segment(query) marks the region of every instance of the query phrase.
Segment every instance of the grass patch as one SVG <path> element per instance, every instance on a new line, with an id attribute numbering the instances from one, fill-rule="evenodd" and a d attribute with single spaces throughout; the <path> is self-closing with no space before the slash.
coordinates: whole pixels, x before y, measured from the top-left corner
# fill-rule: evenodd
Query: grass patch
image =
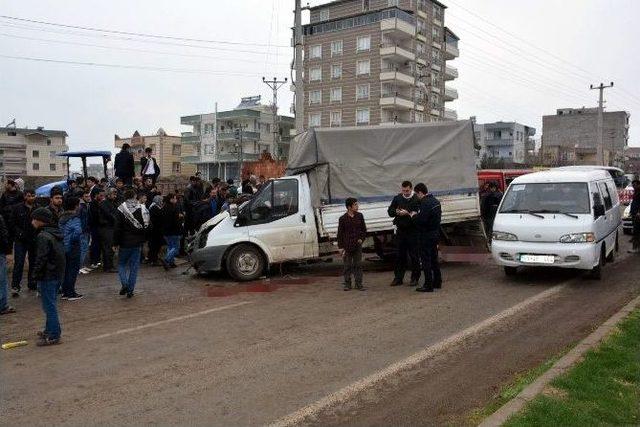
<path id="1" fill-rule="evenodd" d="M 636 310 L 626 319 L 620 323 L 616 331 L 596 349 L 587 352 L 583 361 L 566 373 L 552 381 L 550 386 L 560 393 L 546 393 L 539 396 L 531 402 L 518 414 L 509 419 L 505 425 L 510 427 L 533 426 L 559 426 L 624 425 L 640 425 L 640 310 Z"/>
<path id="2" fill-rule="evenodd" d="M 485 407 L 476 410 L 469 416 L 468 420 L 470 424 L 477 425 L 481 423 L 485 418 L 492 414 L 505 404 L 516 396 L 527 386 L 553 366 L 568 350 L 568 349 L 547 360 L 541 364 L 523 373 L 519 374 L 509 383 L 500 390 Z"/>

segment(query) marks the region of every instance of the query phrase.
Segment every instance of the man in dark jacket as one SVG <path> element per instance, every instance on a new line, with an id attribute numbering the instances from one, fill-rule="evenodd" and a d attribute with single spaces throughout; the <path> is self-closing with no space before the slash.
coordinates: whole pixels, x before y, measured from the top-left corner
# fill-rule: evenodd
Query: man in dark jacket
<path id="1" fill-rule="evenodd" d="M 361 263 L 362 259 L 362 244 L 366 236 L 366 226 L 364 217 L 358 210 L 358 203 L 356 198 L 347 198 L 345 203 L 347 211 L 344 215 L 340 217 L 337 235 L 338 248 L 339 248 L 344 261 L 344 290 L 347 291 L 351 290 L 351 276 L 354 276 L 356 289 L 361 290 L 365 289 L 362 284 L 363 276 Z"/>
<path id="2" fill-rule="evenodd" d="M 630 207 L 630 215 L 632 219 L 633 223 L 633 237 L 632 242 L 633 246 L 631 251 L 628 252 L 633 253 L 640 253 L 640 180 L 635 180 L 631 183 L 634 189 L 634 193 L 632 201 Z"/>
<path id="3" fill-rule="evenodd" d="M 33 269 L 35 261 L 35 249 L 34 244 L 35 232 L 31 223 L 32 219 L 31 215 L 33 210 L 36 197 L 34 190 L 29 189 L 24 191 L 24 201 L 17 205 L 13 206 L 8 224 L 11 239 L 14 243 L 14 262 L 12 278 L 12 283 L 13 297 L 18 297 L 21 289 L 25 261 L 28 256 L 28 275 L 27 286 L 30 291 L 37 291 L 37 285 L 33 277 Z"/>
<path id="4" fill-rule="evenodd" d="M 114 230 L 116 221 L 117 211 L 116 201 L 117 193 L 115 188 L 108 189 L 106 198 L 99 204 L 98 211 L 98 230 L 101 247 L 101 251 L 103 256 L 103 272 L 112 273 L 116 272 L 113 262 L 114 255 L 113 248 Z"/>
<path id="5" fill-rule="evenodd" d="M 63 211 L 63 192 L 62 188 L 58 186 L 54 186 L 50 191 L 50 201 L 48 206 L 46 207 L 51 213 L 55 222 L 58 223 L 60 216 Z"/>
<path id="6" fill-rule="evenodd" d="M 434 288 L 441 288 L 442 280 L 439 264 L 438 255 L 438 243 L 440 231 L 441 219 L 441 207 L 440 203 L 433 195 L 429 193 L 425 184 L 421 183 L 415 186 L 415 191 L 420 201 L 420 205 L 419 212 L 411 214 L 418 231 L 418 241 L 421 263 L 425 278 L 423 286 L 416 288 L 416 291 L 423 292 L 433 292 Z"/>
<path id="7" fill-rule="evenodd" d="M 153 184 L 155 185 L 157 179 L 160 174 L 160 169 L 154 157 L 152 157 L 152 149 L 148 146 L 145 150 L 145 156 L 140 159 L 141 171 L 141 175 L 144 181 L 148 178 L 152 179 Z"/>
<path id="8" fill-rule="evenodd" d="M 411 213 L 419 211 L 420 201 L 413 192 L 413 184 L 409 181 L 404 181 L 401 186 L 401 193 L 394 197 L 388 209 L 388 215 L 394 218 L 393 223 L 396 227 L 396 231 L 397 257 L 395 263 L 394 278 L 390 286 L 401 286 L 403 282 L 407 266 L 407 257 L 410 260 L 412 272 L 411 277 L 410 286 L 416 286 L 420 275 L 420 264 L 417 249 L 417 237 L 415 225 L 411 218 Z"/>
<path id="9" fill-rule="evenodd" d="M 116 177 L 123 179 L 125 185 L 132 185 L 132 180 L 135 174 L 135 164 L 133 155 L 129 152 L 130 148 L 130 144 L 124 143 L 120 152 L 116 154 L 114 162 L 114 172 Z"/>
<path id="10" fill-rule="evenodd" d="M 193 176 L 189 178 L 190 183 L 186 190 L 184 198 L 185 224 L 186 232 L 189 234 L 196 230 L 197 230 L 194 220 L 194 210 L 196 206 L 203 198 L 205 192 L 204 191 L 202 181 L 197 177 Z"/>
<path id="11" fill-rule="evenodd" d="M 8 304 L 7 268 L 7 256 L 11 251 L 9 235 L 5 222 L 2 216 L 0 214 L 0 315 L 10 314 L 15 312 L 15 309 Z"/>
<path id="12" fill-rule="evenodd" d="M 114 231 L 114 245 L 119 247 L 118 266 L 118 270 L 121 286 L 120 295 L 125 295 L 129 298 L 133 297 L 140 263 L 143 244 L 146 240 L 149 229 L 150 221 L 150 216 L 146 207 L 137 200 L 135 191 L 128 189 L 125 193 L 125 202 L 119 206 L 116 218 L 116 225 Z"/>
<path id="13" fill-rule="evenodd" d="M 488 184 L 488 192 L 484 196 L 482 200 L 481 209 L 482 218 L 485 226 L 485 231 L 488 236 L 491 236 L 493 227 L 493 223 L 500 203 L 502 199 L 503 195 L 498 189 L 498 185 L 494 182 Z"/>
<path id="14" fill-rule="evenodd" d="M 36 256 L 33 276 L 37 281 L 42 303 L 43 310 L 46 316 L 46 322 L 44 331 L 38 333 L 40 338 L 36 345 L 42 346 L 58 344 L 61 336 L 61 329 L 57 309 L 57 293 L 64 277 L 65 267 L 65 254 L 63 240 L 63 236 L 58 227 L 58 223 L 54 218 L 50 210 L 46 208 L 38 208 L 32 212 L 32 224 L 37 233 L 36 240 Z"/>
<path id="15" fill-rule="evenodd" d="M 5 221 L 5 224 L 8 224 L 11 213 L 12 207 L 20 203 L 24 200 L 24 196 L 22 192 L 18 189 L 16 182 L 12 179 L 8 179 L 6 183 L 4 193 L 0 197 L 0 215 L 2 215 Z"/>

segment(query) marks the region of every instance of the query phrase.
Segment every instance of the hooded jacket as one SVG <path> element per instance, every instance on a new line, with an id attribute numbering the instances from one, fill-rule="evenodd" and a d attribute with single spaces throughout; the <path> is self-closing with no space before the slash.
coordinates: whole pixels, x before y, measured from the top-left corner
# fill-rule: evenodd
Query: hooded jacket
<path id="1" fill-rule="evenodd" d="M 34 279 L 38 281 L 54 281 L 52 280 L 62 281 L 64 277 L 66 263 L 65 260 L 65 252 L 62 233 L 56 224 L 52 224 L 44 227 L 38 231 L 36 238 L 36 255 L 33 272 Z"/>
<path id="2" fill-rule="evenodd" d="M 76 213 L 65 212 L 61 215 L 59 223 L 61 231 L 63 235 L 63 241 L 66 255 L 80 254 L 80 249 L 81 239 L 83 232 L 81 219 Z"/>

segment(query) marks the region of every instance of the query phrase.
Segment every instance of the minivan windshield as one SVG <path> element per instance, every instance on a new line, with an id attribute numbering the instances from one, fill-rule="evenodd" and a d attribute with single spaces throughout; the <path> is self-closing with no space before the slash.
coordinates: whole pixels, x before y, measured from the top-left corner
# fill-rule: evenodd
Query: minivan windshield
<path id="1" fill-rule="evenodd" d="M 515 184 L 511 185 L 504 197 L 500 211 L 502 213 L 551 213 L 574 214 L 586 214 L 590 213 L 590 201 L 588 187 L 587 183 L 528 183 L 526 184 Z"/>

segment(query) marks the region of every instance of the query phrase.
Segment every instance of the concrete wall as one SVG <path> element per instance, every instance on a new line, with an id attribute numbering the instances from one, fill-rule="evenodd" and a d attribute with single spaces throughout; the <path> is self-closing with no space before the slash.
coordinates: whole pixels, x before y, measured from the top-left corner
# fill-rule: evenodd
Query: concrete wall
<path id="1" fill-rule="evenodd" d="M 598 139 L 597 130 L 597 114 L 586 112 L 583 114 L 555 115 L 543 116 L 543 138 L 545 147 L 560 146 L 573 148 L 577 145 L 581 148 L 595 148 Z M 623 150 L 628 144 L 628 116 L 626 112 L 605 112 L 603 116 L 604 122 L 604 147 L 615 150 Z"/>

